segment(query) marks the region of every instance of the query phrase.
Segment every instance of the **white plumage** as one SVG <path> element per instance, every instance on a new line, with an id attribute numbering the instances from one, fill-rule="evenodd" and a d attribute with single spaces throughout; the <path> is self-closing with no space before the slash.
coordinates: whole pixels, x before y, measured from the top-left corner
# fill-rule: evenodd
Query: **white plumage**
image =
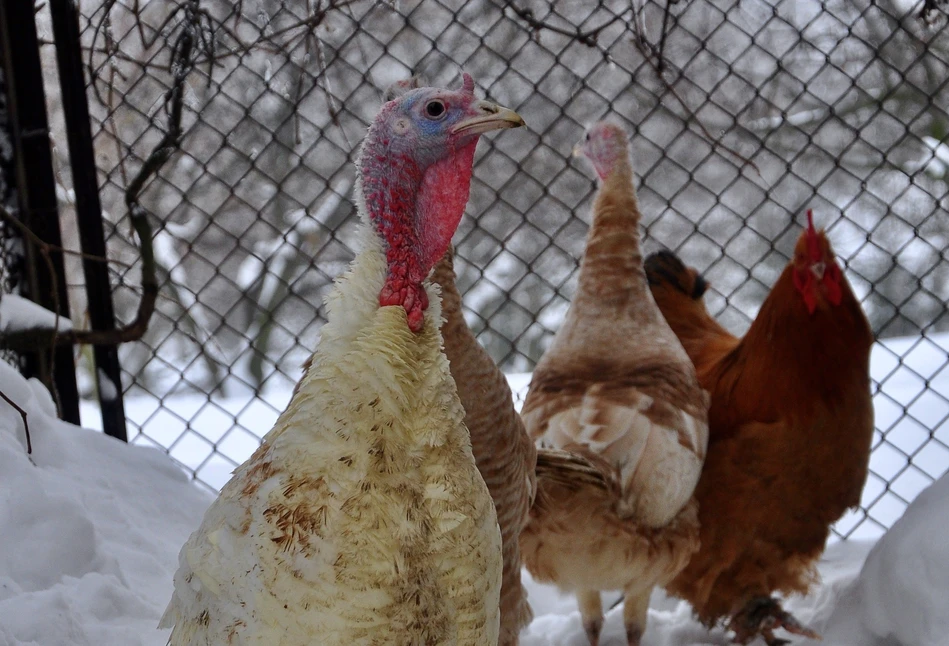
<path id="1" fill-rule="evenodd" d="M 430 303 L 419 331 L 410 330 L 405 307 L 378 305 L 388 275 L 386 252 L 364 208 L 363 248 L 347 275 L 339 279 L 327 301 L 328 320 L 311 363 L 288 406 L 253 457 L 239 467 L 181 551 L 175 591 L 159 627 L 173 627 L 170 642 L 173 646 L 220 644 L 254 646 L 413 645 L 495 645 L 498 638 L 501 541 L 492 501 L 474 463 L 461 405 L 442 350 L 440 303 L 435 287 L 424 285 Z M 356 188 L 357 203 L 363 205 L 361 181 Z"/>

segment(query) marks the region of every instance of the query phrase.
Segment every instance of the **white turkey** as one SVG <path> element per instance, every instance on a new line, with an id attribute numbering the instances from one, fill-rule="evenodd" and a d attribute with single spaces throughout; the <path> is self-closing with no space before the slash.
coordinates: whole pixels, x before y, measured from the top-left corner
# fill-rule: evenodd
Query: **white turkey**
<path id="1" fill-rule="evenodd" d="M 517 113 L 474 97 L 474 81 L 465 73 L 462 89 L 418 88 L 383 105 L 358 153 L 356 197 L 363 223 L 361 250 L 326 302 L 327 318 L 320 342 L 289 405 L 253 456 L 240 466 L 181 551 L 173 596 L 159 627 L 172 627 L 171 646 L 216 645 L 267 646 L 440 645 L 493 646 L 498 640 L 501 540 L 492 500 L 474 462 L 462 408 L 442 348 L 440 303 L 437 290 L 426 281 L 431 269 L 446 250 L 467 203 L 476 143 L 483 132 L 524 125 Z"/>

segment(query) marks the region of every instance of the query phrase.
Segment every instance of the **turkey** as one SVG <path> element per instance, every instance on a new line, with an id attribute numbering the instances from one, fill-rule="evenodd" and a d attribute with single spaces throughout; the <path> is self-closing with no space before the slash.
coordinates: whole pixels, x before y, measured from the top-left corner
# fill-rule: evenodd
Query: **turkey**
<path id="1" fill-rule="evenodd" d="M 503 568 L 500 601 L 500 646 L 517 646 L 519 631 L 530 622 L 532 616 L 526 593 L 521 583 L 521 563 L 518 540 L 534 496 L 536 451 L 514 407 L 511 390 L 504 375 L 470 330 L 462 314 L 462 300 L 456 286 L 452 252 L 448 250 L 433 270 L 431 280 L 441 286 L 444 322 L 442 326 L 446 354 L 459 396 L 466 412 L 465 423 L 470 432 L 473 451 L 478 468 L 488 487 L 495 505 L 501 530 L 503 551 Z"/>
<path id="2" fill-rule="evenodd" d="M 650 593 L 655 586 L 667 584 L 685 565 L 698 547 L 697 507 L 692 495 L 701 471 L 707 442 L 707 396 L 700 387 L 688 356 L 659 312 L 649 290 L 642 263 L 638 229 L 640 219 L 625 131 L 603 121 L 592 126 L 576 150 L 592 162 L 600 181 L 576 293 L 565 320 L 535 370 L 521 414 L 529 433 L 541 446 L 562 450 L 538 453 L 537 500 L 521 537 L 522 559 L 535 578 L 575 592 L 587 637 L 596 646 L 603 621 L 600 590 L 622 589 L 625 597 L 624 620 L 629 646 L 638 645 L 645 630 Z"/>
<path id="3" fill-rule="evenodd" d="M 462 89 L 418 88 L 385 103 L 370 127 L 357 159 L 356 199 L 363 222 L 360 252 L 326 300 L 327 317 L 318 346 L 291 401 L 257 451 L 234 474 L 180 552 L 172 599 L 159 625 L 171 628 L 171 646 L 222 644 L 246 646 L 493 645 L 498 642 L 501 539 L 492 500 L 474 462 L 464 416 L 442 347 L 440 299 L 426 277 L 447 248 L 467 202 L 475 148 L 481 133 L 524 125 L 514 111 L 475 98 L 473 79 L 465 73 Z"/>

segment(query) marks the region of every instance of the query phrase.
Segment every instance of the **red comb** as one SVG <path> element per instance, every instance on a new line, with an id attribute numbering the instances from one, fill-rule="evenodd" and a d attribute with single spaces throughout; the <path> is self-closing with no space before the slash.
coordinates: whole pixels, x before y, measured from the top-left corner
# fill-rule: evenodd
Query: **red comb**
<path id="1" fill-rule="evenodd" d="M 808 226 L 806 234 L 808 250 L 811 261 L 819 261 L 822 255 L 820 250 L 816 231 L 813 222 L 813 214 L 812 209 L 808 209 L 807 212 Z"/>

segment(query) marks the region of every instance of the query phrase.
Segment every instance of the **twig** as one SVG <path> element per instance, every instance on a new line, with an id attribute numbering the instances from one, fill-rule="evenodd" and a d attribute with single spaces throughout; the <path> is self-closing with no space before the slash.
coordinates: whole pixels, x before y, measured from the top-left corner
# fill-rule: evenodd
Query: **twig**
<path id="1" fill-rule="evenodd" d="M 667 66 L 664 55 L 670 20 L 674 23 L 675 19 L 671 14 L 671 5 L 676 4 L 678 0 L 667 0 L 663 17 L 662 30 L 658 47 L 653 46 L 648 40 L 639 25 L 638 18 L 634 9 L 632 41 L 654 71 L 667 92 L 671 94 L 686 111 L 685 123 L 694 122 L 704 136 L 715 149 L 721 148 L 742 161 L 744 165 L 751 166 L 760 176 L 760 171 L 753 161 L 714 138 L 673 86 L 664 76 Z M 501 3 L 501 7 L 508 7 L 535 31 L 546 30 L 563 35 L 591 47 L 600 47 L 597 38 L 604 29 L 621 19 L 625 13 L 617 15 L 603 24 L 593 29 L 583 31 L 579 27 L 571 29 L 559 27 L 535 18 L 532 10 L 519 8 L 511 2 Z M 604 51 L 604 55 L 608 57 L 608 52 Z"/>
<path id="2" fill-rule="evenodd" d="M 111 71 L 117 67 L 113 65 L 110 71 L 107 96 L 108 98 L 106 128 L 110 128 L 113 139 L 115 143 L 116 153 L 119 170 L 123 185 L 128 187 L 128 176 L 125 162 L 126 158 L 122 153 L 122 145 L 115 119 L 115 109 L 114 105 L 115 89 L 115 74 Z M 136 11 L 137 9 L 137 0 L 136 1 Z"/>
<path id="3" fill-rule="evenodd" d="M 144 161 L 138 172 L 126 186 L 125 201 L 133 227 L 139 239 L 142 267 L 142 294 L 135 320 L 123 327 L 109 330 L 58 330 L 58 318 L 53 329 L 28 329 L 0 335 L 0 347 L 18 350 L 35 348 L 38 343 L 48 343 L 52 345 L 75 344 L 114 345 L 140 339 L 144 334 L 155 308 L 158 293 L 151 225 L 148 221 L 148 211 L 140 204 L 140 197 L 147 183 L 180 147 L 182 132 L 181 124 L 186 80 L 195 67 L 195 45 L 200 39 L 196 32 L 202 28 L 202 13 L 197 0 L 189 0 L 180 7 L 185 14 L 173 46 L 169 67 L 173 75 L 172 86 L 166 94 L 165 101 L 168 124 L 165 134 Z M 50 274 L 54 275 L 49 257 L 50 246 L 40 241 L 39 249 L 50 265 Z M 31 231 L 22 226 L 21 231 L 34 242 L 38 239 Z M 60 309 L 56 301 L 55 310 Z"/>
<path id="4" fill-rule="evenodd" d="M 530 26 L 535 33 L 543 30 L 562 35 L 568 37 L 589 47 L 598 48 L 597 38 L 602 31 L 621 19 L 623 14 L 616 15 L 611 19 L 595 28 L 584 31 L 578 27 L 571 29 L 556 26 L 536 18 L 532 9 L 516 7 L 513 2 L 501 3 L 501 8 L 508 7 L 519 17 Z"/>
<path id="5" fill-rule="evenodd" d="M 104 104 L 95 81 L 98 77 L 98 70 L 94 66 L 93 56 L 96 51 L 96 46 L 101 32 L 111 33 L 111 9 L 117 0 L 106 0 L 99 9 L 102 11 L 102 18 L 97 22 L 93 31 L 93 35 L 89 51 L 89 56 L 87 61 L 87 65 L 93 92 L 100 104 Z M 105 56 L 103 65 L 108 65 L 114 53 L 113 48 L 115 43 L 113 38 L 109 37 L 106 41 L 104 48 Z"/>
<path id="6" fill-rule="evenodd" d="M 239 20 L 242 16 L 243 12 L 243 0 L 237 0 L 234 9 L 234 27 L 235 31 L 238 28 Z"/>
<path id="7" fill-rule="evenodd" d="M 139 0 L 134 0 L 131 9 L 136 18 L 136 29 L 144 49 L 152 48 L 161 37 L 171 38 L 166 33 L 173 20 L 185 11 L 197 16 L 201 29 L 194 31 L 201 43 L 200 53 L 193 58 L 193 65 L 208 65 L 208 85 L 212 82 L 212 69 L 225 59 L 242 56 L 257 48 L 279 53 L 291 52 L 303 42 L 308 49 L 315 31 L 332 11 L 351 5 L 360 0 L 331 0 L 308 16 L 249 42 L 243 42 L 235 31 L 242 17 L 242 2 L 238 2 L 234 11 L 234 28 L 213 18 L 210 12 L 191 0 L 185 0 L 175 5 L 157 26 L 150 26 L 141 19 Z M 94 14 L 102 13 L 94 20 L 93 36 L 90 44 L 84 48 L 88 55 L 86 63 L 91 81 L 94 95 L 102 105 L 107 105 L 96 82 L 101 79 L 103 68 L 114 58 L 134 64 L 146 71 L 155 65 L 150 61 L 143 61 L 121 52 L 111 32 L 111 12 L 118 0 L 106 0 Z M 236 45 L 223 49 L 219 48 L 219 32 Z M 97 55 L 103 56 L 102 62 L 97 66 L 95 60 Z"/>
<path id="8" fill-rule="evenodd" d="M 262 35 L 254 41 L 244 43 L 241 39 L 228 29 L 223 29 L 237 45 L 231 48 L 214 52 L 218 61 L 235 56 L 243 56 L 256 48 L 262 48 L 269 49 L 275 53 L 284 53 L 292 50 L 305 40 L 306 34 L 316 29 L 332 11 L 351 5 L 360 0 L 332 0 L 327 5 L 308 16 L 268 34 Z M 287 34 L 291 34 L 284 43 L 276 42 L 278 38 Z M 304 30 L 303 37 L 293 32 Z M 299 38 L 299 42 L 293 43 L 292 41 Z M 199 63 L 206 62 L 202 59 L 198 59 Z"/>
<path id="9" fill-rule="evenodd" d="M 120 51 L 110 53 L 107 48 L 103 47 L 94 48 L 86 45 L 81 45 L 82 51 L 91 55 L 93 53 L 105 56 L 111 56 L 131 65 L 134 65 L 144 70 L 148 69 L 151 65 L 150 61 L 143 61 L 133 57 Z M 55 43 L 53 40 L 38 38 L 38 44 L 44 47 L 54 47 Z M 126 78 L 124 74 L 121 77 Z"/>
<path id="10" fill-rule="evenodd" d="M 657 54 L 659 74 L 660 74 L 664 71 L 665 65 L 665 60 L 664 55 L 666 39 L 669 32 L 668 28 L 668 23 L 671 13 L 671 6 L 677 0 L 667 0 L 664 10 L 661 30 L 660 41 Z"/>
<path id="11" fill-rule="evenodd" d="M 198 0 L 184 0 L 175 6 L 156 27 L 148 27 L 154 33 L 150 37 L 145 31 L 145 23 L 141 20 L 139 2 L 135 0 L 132 10 L 136 17 L 136 26 L 143 49 L 149 50 L 164 36 L 170 40 L 172 34 L 164 34 L 173 20 L 183 13 L 185 17 L 181 24 L 191 25 L 193 32 L 192 36 L 196 36 L 204 46 L 204 58 L 200 60 L 209 64 L 209 83 L 211 74 L 210 68 L 216 61 L 214 50 L 216 29 L 227 29 L 223 24 L 216 24 L 209 11 L 200 6 Z M 118 47 L 111 33 L 111 11 L 118 0 L 106 0 L 99 10 L 103 13 L 95 24 L 92 40 L 88 49 L 89 55 L 87 63 L 94 94 L 101 105 L 106 105 L 95 81 L 99 79 L 102 67 L 109 65 L 112 57 L 118 54 Z M 101 67 L 96 68 L 94 64 L 94 56 L 97 52 L 106 54 Z M 105 48 L 96 49 L 100 38 L 105 38 Z M 192 68 L 199 59 L 195 56 L 191 61 Z M 146 65 L 141 66 L 146 69 Z"/>
<path id="12" fill-rule="evenodd" d="M 107 258 L 50 244 L 41 239 L 28 227 L 2 205 L 0 205 L 0 218 L 13 225 L 22 235 L 26 237 L 36 246 L 49 252 L 54 252 L 77 257 L 95 262 L 115 264 L 122 266 L 127 269 L 131 269 L 131 265 L 118 260 L 111 260 Z"/>
<path id="13" fill-rule="evenodd" d="M 674 86 L 664 75 L 666 67 L 663 56 L 666 39 L 666 29 L 671 12 L 669 8 L 673 2 L 667 2 L 663 23 L 663 34 L 660 39 L 660 45 L 658 49 L 651 45 L 642 35 L 635 31 L 632 41 L 655 73 L 667 92 L 672 95 L 685 111 L 686 115 L 683 120 L 686 124 L 694 123 L 714 149 L 722 149 L 741 161 L 746 166 L 750 166 L 760 177 L 761 171 L 752 160 L 744 155 L 730 148 L 712 135 L 678 92 Z"/>
<path id="14" fill-rule="evenodd" d="M 27 412 L 9 397 L 0 389 L 0 396 L 5 401 L 19 413 L 23 421 L 27 445 L 27 454 L 32 455 L 32 447 L 31 438 L 27 416 Z"/>

